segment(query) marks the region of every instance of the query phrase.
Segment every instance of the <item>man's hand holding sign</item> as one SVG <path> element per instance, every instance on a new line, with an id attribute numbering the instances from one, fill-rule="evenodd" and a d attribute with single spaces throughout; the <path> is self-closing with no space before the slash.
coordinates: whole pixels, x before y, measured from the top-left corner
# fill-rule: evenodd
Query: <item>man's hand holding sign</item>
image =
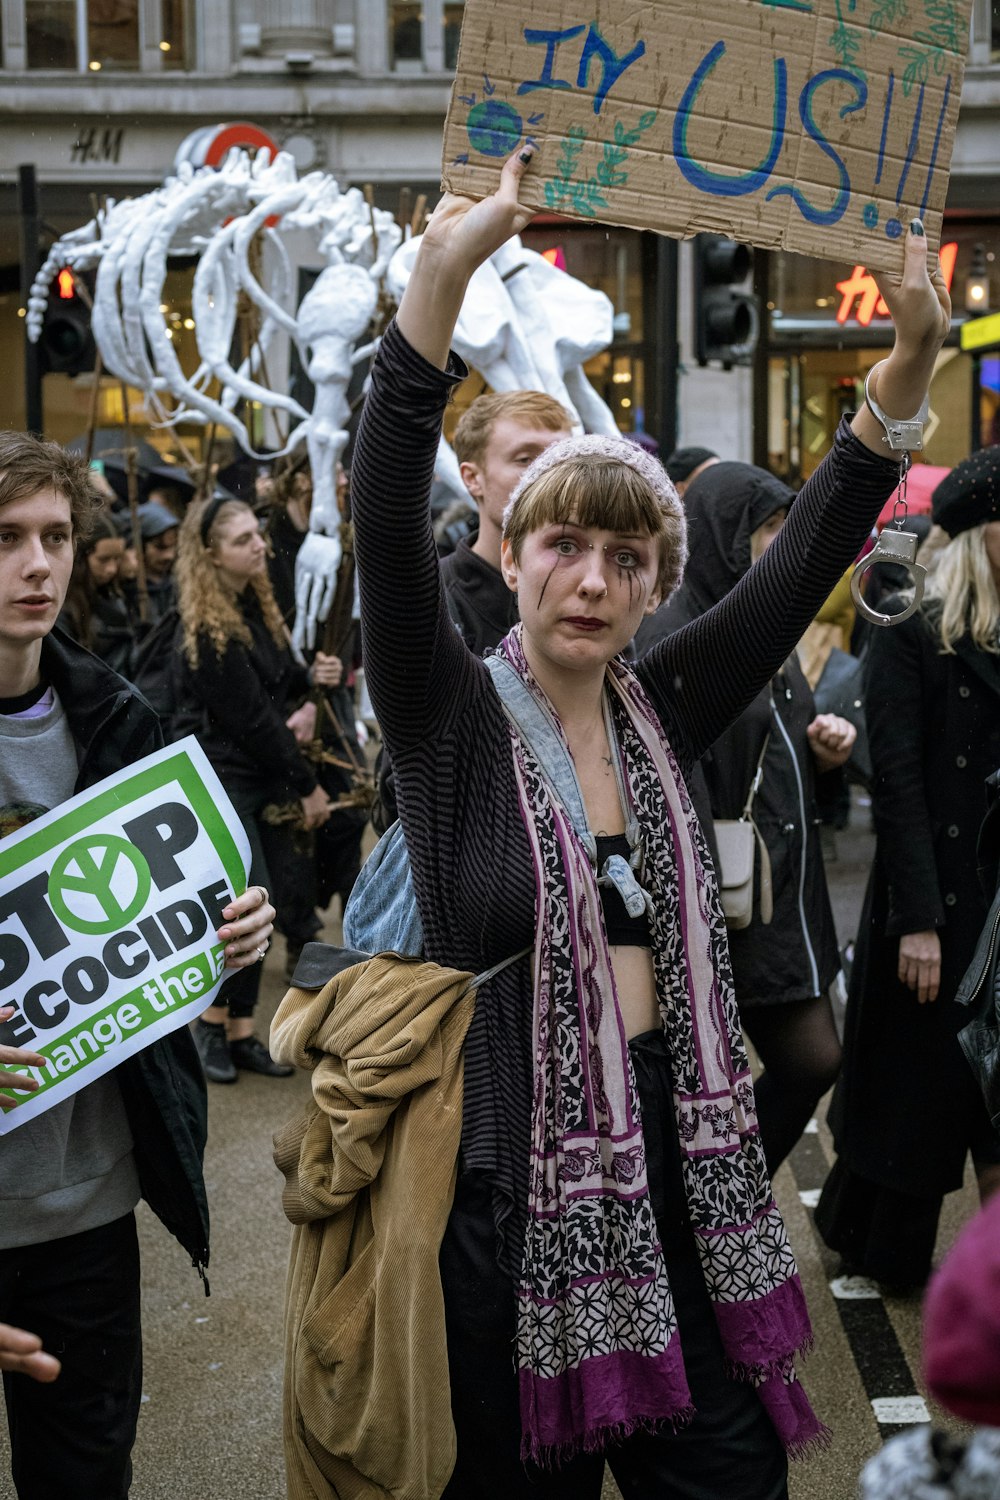
<path id="1" fill-rule="evenodd" d="M 261 886 L 252 886 L 222 909 L 224 925 L 218 928 L 216 935 L 225 946 L 225 968 L 235 970 L 262 961 L 273 929 L 275 910 Z M 31 1049 L 0 1044 L 0 1111 L 13 1109 L 18 1101 L 14 1093 L 34 1093 L 39 1085 L 36 1077 L 16 1070 L 25 1068 L 43 1069 L 47 1060 Z M 16 1014 L 15 1006 L 8 1004 L 0 1007 L 0 1028 Z"/>
<path id="2" fill-rule="evenodd" d="M 261 886 L 244 889 L 249 849 L 240 822 L 197 743 L 192 739 L 150 756 L 6 838 L 0 849 L 0 1000 L 6 1002 L 1 1011 L 0 1134 L 44 1111 L 155 1040 L 198 1016 L 211 1003 L 226 971 L 261 961 L 275 914 Z"/>

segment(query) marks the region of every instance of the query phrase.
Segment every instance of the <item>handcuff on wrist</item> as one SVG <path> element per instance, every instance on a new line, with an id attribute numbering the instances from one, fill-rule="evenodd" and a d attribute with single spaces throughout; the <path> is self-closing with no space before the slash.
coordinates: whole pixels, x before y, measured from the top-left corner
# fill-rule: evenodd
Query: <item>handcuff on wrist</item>
<path id="1" fill-rule="evenodd" d="M 890 418 L 877 404 L 871 390 L 872 377 L 885 361 L 879 361 L 868 371 L 864 391 L 866 405 L 884 430 L 883 440 L 894 454 L 898 452 L 900 468 L 898 488 L 891 521 L 881 532 L 875 546 L 854 569 L 851 582 L 851 594 L 858 612 L 871 624 L 887 627 L 900 623 L 910 617 L 922 602 L 927 571 L 915 561 L 919 537 L 903 529 L 908 515 L 906 498 L 907 478 L 911 463 L 910 453 L 923 448 L 923 429 L 929 413 L 929 402 L 926 396 L 918 412 L 911 419 Z M 872 566 L 883 562 L 904 566 L 912 576 L 914 588 L 913 598 L 903 610 L 891 615 L 875 611 L 865 601 L 861 591 L 865 575 Z"/>

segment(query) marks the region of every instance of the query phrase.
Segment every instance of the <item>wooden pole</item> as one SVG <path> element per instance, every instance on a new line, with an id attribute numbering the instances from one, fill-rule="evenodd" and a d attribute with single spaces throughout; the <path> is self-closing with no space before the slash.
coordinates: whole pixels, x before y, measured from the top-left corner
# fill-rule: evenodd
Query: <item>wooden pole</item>
<path id="1" fill-rule="evenodd" d="M 94 440 L 97 420 L 102 370 L 102 362 L 99 349 L 95 355 L 95 360 L 86 438 L 85 459 L 89 466 L 92 460 Z"/>
<path id="2" fill-rule="evenodd" d="M 126 430 L 127 443 L 125 455 L 128 505 L 130 514 L 132 544 L 135 551 L 137 564 L 136 583 L 140 620 L 144 625 L 149 622 L 149 597 L 141 530 L 141 524 L 138 512 L 138 477 L 137 450 L 133 441 L 127 385 L 121 380 L 120 385 L 123 404 L 124 425 Z"/>

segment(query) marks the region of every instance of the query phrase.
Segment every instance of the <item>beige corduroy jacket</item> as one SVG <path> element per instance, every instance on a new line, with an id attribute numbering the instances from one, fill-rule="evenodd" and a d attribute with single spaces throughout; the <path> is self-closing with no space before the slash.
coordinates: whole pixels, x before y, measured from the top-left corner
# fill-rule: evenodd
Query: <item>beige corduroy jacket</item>
<path id="1" fill-rule="evenodd" d="M 475 1003 L 468 975 L 420 960 L 382 955 L 344 970 L 317 992 L 290 989 L 270 1028 L 272 1056 L 313 1072 L 313 1099 L 308 1109 L 275 1137 L 275 1162 L 285 1178 L 282 1207 L 294 1226 L 285 1305 L 284 1437 L 289 1500 L 438 1500 L 456 1462 L 438 1253 L 454 1195 L 462 1111 L 462 1047 Z"/>

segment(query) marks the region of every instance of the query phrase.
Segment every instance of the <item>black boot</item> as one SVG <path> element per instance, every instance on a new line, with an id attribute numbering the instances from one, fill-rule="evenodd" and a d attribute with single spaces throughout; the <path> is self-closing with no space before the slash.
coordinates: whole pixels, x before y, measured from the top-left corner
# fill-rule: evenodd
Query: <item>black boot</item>
<path id="1" fill-rule="evenodd" d="M 231 1042 L 229 1046 L 229 1056 L 236 1069 L 242 1069 L 273 1077 L 289 1077 L 295 1072 L 293 1067 L 275 1062 L 265 1045 L 254 1035 Z"/>
<path id="2" fill-rule="evenodd" d="M 199 1018 L 194 1025 L 194 1038 L 206 1078 L 215 1083 L 236 1083 L 237 1072 L 230 1054 L 224 1023 L 209 1023 Z"/>

